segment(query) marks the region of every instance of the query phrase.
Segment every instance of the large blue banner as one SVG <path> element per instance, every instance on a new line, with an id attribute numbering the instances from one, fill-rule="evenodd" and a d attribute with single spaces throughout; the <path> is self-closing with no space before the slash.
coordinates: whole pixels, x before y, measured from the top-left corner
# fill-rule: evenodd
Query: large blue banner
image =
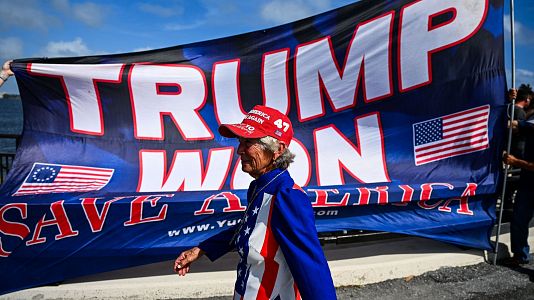
<path id="1" fill-rule="evenodd" d="M 68 58 L 18 60 L 13 64 L 24 107 L 24 129 L 14 165 L 0 193 L 0 294 L 87 274 L 175 258 L 178 253 L 236 223 L 247 204 L 246 190 L 252 178 L 241 171 L 236 140 L 221 137 L 217 130 L 220 123 L 238 123 L 255 104 L 264 104 L 286 113 L 294 123 L 295 137 L 289 149 L 298 156 L 288 171 L 306 192 L 315 208 L 317 229 L 321 232 L 361 229 L 405 233 L 483 249 L 491 249 L 489 237 L 495 216 L 495 195 L 500 175 L 504 120 L 503 4 L 501 0 L 420 0 L 370 1 L 360 2 L 290 24 L 231 37 L 170 48 L 137 53 Z"/>

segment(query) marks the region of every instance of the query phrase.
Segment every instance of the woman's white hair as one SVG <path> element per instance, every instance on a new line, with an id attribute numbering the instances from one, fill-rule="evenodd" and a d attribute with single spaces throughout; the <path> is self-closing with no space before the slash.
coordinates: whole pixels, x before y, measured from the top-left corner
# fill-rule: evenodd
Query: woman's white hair
<path id="1" fill-rule="evenodd" d="M 287 169 L 294 160 L 295 156 L 287 147 L 286 149 L 273 163 L 275 168 L 279 168 L 283 170 Z M 279 148 L 280 141 L 270 136 L 265 136 L 267 137 L 260 138 L 259 143 L 265 151 L 267 150 L 273 153 L 277 151 Z"/>

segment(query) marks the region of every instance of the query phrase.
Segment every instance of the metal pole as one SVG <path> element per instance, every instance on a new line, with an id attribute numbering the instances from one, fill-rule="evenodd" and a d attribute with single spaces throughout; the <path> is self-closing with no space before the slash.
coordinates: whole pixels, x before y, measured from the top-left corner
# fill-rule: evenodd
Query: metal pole
<path id="1" fill-rule="evenodd" d="M 502 220 L 502 216 L 504 205 L 506 189 L 508 174 L 508 165 L 505 166 L 503 184 L 501 195 L 501 203 L 499 213 L 497 230 L 496 239 L 495 250 L 494 254 L 493 265 L 496 265 L 498 253 L 499 245 L 499 240 L 501 229 Z M 511 34 L 511 40 L 512 72 L 512 80 L 511 85 L 515 88 L 515 48 L 514 11 L 514 1 L 510 0 L 510 12 Z M 508 134 L 507 149 L 507 153 L 510 153 L 512 137 L 512 124 L 510 123 Z M 510 121 L 514 120 L 515 97 L 511 102 L 510 111 Z"/>
<path id="2" fill-rule="evenodd" d="M 516 70 L 515 49 L 515 21 L 514 4 L 514 0 L 510 0 L 510 7 L 511 37 L 511 50 L 512 62 L 511 60 L 512 66 L 512 87 L 516 87 Z"/>

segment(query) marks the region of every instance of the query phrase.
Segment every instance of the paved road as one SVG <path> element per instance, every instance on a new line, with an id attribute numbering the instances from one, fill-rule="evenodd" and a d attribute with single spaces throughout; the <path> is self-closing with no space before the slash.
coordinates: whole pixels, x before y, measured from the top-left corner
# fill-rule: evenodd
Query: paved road
<path id="1" fill-rule="evenodd" d="M 484 263 L 471 266 L 446 268 L 425 273 L 419 276 L 392 280 L 360 287 L 343 287 L 338 289 L 338 299 L 390 299 L 394 300 L 415 299 L 534 299 L 534 264 L 527 265 L 519 268 L 511 268 L 498 265 L 496 266 Z"/>
<path id="2" fill-rule="evenodd" d="M 485 299 L 534 300 L 534 263 L 517 268 L 507 267 L 500 265 L 495 266 L 487 263 L 481 263 L 476 265 L 461 267 L 450 267 L 428 272 L 418 276 L 413 276 L 360 286 L 349 286 L 337 288 L 337 292 L 339 300 L 350 299 L 410 300 L 417 299 L 465 299 L 480 300 Z M 213 300 L 228 300 L 232 297 L 213 297 L 200 299 Z M 199 300 L 199 298 L 191 299 L 187 300 Z"/>

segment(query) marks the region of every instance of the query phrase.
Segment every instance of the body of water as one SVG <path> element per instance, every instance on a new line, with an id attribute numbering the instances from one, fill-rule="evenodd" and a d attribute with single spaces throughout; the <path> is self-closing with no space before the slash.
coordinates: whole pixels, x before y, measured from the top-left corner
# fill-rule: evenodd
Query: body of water
<path id="1" fill-rule="evenodd" d="M 9 139 L 1 137 L 2 134 L 21 134 L 23 125 L 23 117 L 22 106 L 20 98 L 12 98 L 4 99 L 0 98 L 0 148 L 0 153 L 15 153 L 16 149 L 16 143 L 15 139 Z"/>

